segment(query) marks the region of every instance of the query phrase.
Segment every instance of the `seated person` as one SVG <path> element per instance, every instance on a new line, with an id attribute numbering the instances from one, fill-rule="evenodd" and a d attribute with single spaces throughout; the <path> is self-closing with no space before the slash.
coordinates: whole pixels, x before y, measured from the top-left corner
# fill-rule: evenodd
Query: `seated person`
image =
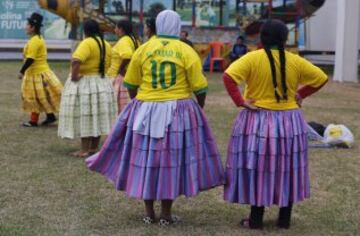
<path id="1" fill-rule="evenodd" d="M 235 61 L 236 60 L 247 53 L 248 51 L 247 47 L 243 42 L 244 39 L 243 36 L 239 36 L 237 39 L 236 45 L 235 43 L 232 50 L 231 54 L 230 52 L 230 57 L 231 61 Z"/>
<path id="2" fill-rule="evenodd" d="M 193 47 L 193 43 L 188 39 L 188 32 L 184 30 L 182 32 L 181 30 L 180 39 L 181 41 L 189 45 L 189 46 Z"/>

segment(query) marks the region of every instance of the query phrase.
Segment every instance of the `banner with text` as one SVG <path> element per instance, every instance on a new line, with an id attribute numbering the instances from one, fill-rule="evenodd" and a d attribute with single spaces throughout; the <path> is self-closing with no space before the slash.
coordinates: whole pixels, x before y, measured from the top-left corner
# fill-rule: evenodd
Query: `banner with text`
<path id="1" fill-rule="evenodd" d="M 33 12 L 37 12 L 43 15 L 44 17 L 42 33 L 43 33 L 46 39 L 67 39 L 71 28 L 69 24 L 59 17 L 40 8 L 36 0 L 0 0 L 0 39 L 26 39 L 27 37 L 25 32 L 25 28 L 27 23 L 27 19 Z"/>

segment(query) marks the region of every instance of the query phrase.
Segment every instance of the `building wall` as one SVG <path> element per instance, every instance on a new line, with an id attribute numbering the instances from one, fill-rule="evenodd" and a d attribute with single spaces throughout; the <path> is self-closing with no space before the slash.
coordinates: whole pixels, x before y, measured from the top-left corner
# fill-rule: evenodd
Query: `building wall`
<path id="1" fill-rule="evenodd" d="M 305 45 L 307 50 L 320 51 L 335 51 L 336 43 L 336 36 L 337 14 L 337 7 L 338 1 L 345 1 L 343 0 L 326 0 L 324 6 L 317 11 L 314 16 L 307 20 L 305 25 L 306 39 Z M 360 40 L 359 42 L 359 49 L 360 47 Z"/>

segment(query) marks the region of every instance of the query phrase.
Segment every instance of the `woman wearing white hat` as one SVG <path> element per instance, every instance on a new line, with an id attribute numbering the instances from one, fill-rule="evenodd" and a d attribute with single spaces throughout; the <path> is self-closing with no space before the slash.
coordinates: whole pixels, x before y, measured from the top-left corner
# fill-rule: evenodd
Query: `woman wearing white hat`
<path id="1" fill-rule="evenodd" d="M 155 222 L 154 201 L 161 201 L 160 225 L 164 226 L 174 223 L 179 219 L 172 215 L 171 210 L 173 201 L 182 194 L 188 197 L 196 196 L 200 192 L 223 184 L 223 169 L 217 146 L 206 118 L 201 108 L 204 107 L 207 89 L 207 82 L 202 72 L 201 60 L 192 48 L 179 40 L 180 30 L 180 17 L 175 11 L 165 10 L 158 15 L 156 21 L 157 37 L 140 46 L 134 54 L 130 63 L 123 83 L 128 89 L 132 101 L 124 108 L 100 152 L 86 160 L 89 169 L 96 171 L 107 177 L 114 184 L 116 189 L 125 191 L 128 196 L 143 200 L 145 204 L 146 215 L 144 219 L 145 224 Z M 197 103 L 192 98 L 192 93 L 196 95 Z"/>

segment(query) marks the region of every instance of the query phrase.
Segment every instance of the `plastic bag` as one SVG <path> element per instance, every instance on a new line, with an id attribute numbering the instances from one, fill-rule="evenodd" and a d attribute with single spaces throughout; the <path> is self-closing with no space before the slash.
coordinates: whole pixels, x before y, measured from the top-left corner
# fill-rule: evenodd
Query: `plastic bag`
<path id="1" fill-rule="evenodd" d="M 344 125 L 340 124 L 337 125 L 333 124 L 329 124 L 326 128 L 324 134 L 324 138 L 323 142 L 327 144 L 333 145 L 338 147 L 351 148 L 354 142 L 354 137 L 350 130 Z"/>

